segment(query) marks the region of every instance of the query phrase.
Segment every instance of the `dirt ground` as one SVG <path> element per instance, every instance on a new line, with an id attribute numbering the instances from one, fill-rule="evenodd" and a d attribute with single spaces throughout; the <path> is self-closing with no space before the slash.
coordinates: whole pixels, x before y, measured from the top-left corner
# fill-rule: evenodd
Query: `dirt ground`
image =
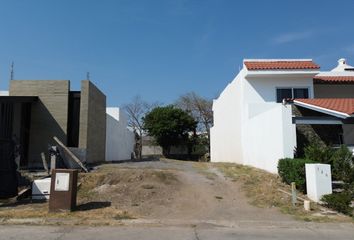
<path id="1" fill-rule="evenodd" d="M 130 219 L 134 221 L 149 221 L 185 223 L 198 222 L 213 222 L 224 225 L 228 225 L 234 222 L 263 222 L 280 224 L 284 222 L 297 222 L 292 215 L 280 213 L 281 206 L 294 216 L 294 209 L 288 208 L 290 202 L 289 197 L 283 196 L 276 190 L 279 185 L 279 181 L 276 176 L 250 168 L 231 164 L 218 164 L 161 159 L 153 161 L 121 163 L 100 165 L 90 173 L 83 173 L 79 174 L 78 209 L 71 213 L 48 213 L 48 203 L 21 202 L 17 203 L 0 203 L 0 223 L 13 223 L 14 219 L 27 218 L 37 219 L 36 223 L 51 224 L 63 223 L 63 218 L 68 224 L 113 225 L 122 220 Z M 306 221 L 308 213 L 304 213 L 306 218 L 302 218 Z M 297 209 L 301 209 L 300 205 Z"/>
<path id="2" fill-rule="evenodd" d="M 249 220 L 276 221 L 288 221 L 292 219 L 288 216 L 281 214 L 276 208 L 270 209 L 260 208 L 253 206 L 248 203 L 249 199 L 244 194 L 239 183 L 227 178 L 214 166 L 210 164 L 162 159 L 159 161 L 103 165 L 97 170 L 96 174 L 103 174 L 97 181 L 93 190 L 89 192 L 87 200 L 94 201 L 107 201 L 117 208 L 127 212 L 135 218 L 168 219 L 203 220 L 210 220 L 245 221 Z M 85 182 L 85 175 L 82 180 Z"/>

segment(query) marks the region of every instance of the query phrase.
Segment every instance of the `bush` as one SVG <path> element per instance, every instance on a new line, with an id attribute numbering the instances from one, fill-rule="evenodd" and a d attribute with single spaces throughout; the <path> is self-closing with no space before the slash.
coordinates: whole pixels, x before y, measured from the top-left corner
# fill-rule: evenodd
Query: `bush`
<path id="1" fill-rule="evenodd" d="M 305 164 L 308 163 L 314 163 L 313 161 L 306 159 L 295 159 L 287 158 L 283 159 L 280 159 L 278 163 L 278 173 L 284 183 L 291 184 L 291 182 L 295 182 L 297 189 L 305 193 L 306 193 L 306 181 Z"/>
<path id="2" fill-rule="evenodd" d="M 312 161 L 320 163 L 329 164 L 331 165 L 332 178 L 335 180 L 342 180 L 347 184 L 351 184 L 354 180 L 354 166 L 352 153 L 345 145 L 341 145 L 340 148 L 335 148 L 327 146 L 322 145 L 318 142 L 314 141 L 305 148 L 305 158 Z"/>
<path id="3" fill-rule="evenodd" d="M 308 159 L 319 163 L 330 164 L 332 157 L 334 153 L 334 149 L 330 147 L 320 143 L 317 141 L 315 140 L 305 147 L 304 151 L 305 159 Z"/>
<path id="4" fill-rule="evenodd" d="M 352 194 L 351 196 L 350 192 L 343 192 L 339 193 L 335 193 L 333 194 L 324 195 L 321 200 L 325 203 L 325 206 L 332 209 L 347 215 L 352 216 L 353 214 L 353 209 L 351 206 Z"/>
<path id="5" fill-rule="evenodd" d="M 330 162 L 332 169 L 332 178 L 337 180 L 341 180 L 348 184 L 352 183 L 354 179 L 353 174 L 354 170 L 352 153 L 346 146 L 342 145 L 339 149 L 334 149 L 334 154 L 333 154 Z"/>

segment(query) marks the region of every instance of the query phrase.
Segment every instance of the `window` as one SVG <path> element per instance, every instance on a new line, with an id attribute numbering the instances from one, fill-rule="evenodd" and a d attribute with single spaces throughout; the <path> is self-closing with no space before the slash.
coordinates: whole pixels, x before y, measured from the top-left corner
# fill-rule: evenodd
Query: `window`
<path id="1" fill-rule="evenodd" d="M 292 89 L 290 88 L 283 88 L 281 89 L 277 89 L 277 103 L 281 103 L 283 99 L 288 98 L 292 98 Z"/>
<path id="2" fill-rule="evenodd" d="M 280 103 L 284 100 L 282 99 L 291 98 L 309 98 L 309 89 L 307 88 L 277 88 L 276 91 L 276 99 L 277 103 Z"/>
<path id="3" fill-rule="evenodd" d="M 308 89 L 306 88 L 294 88 L 293 91 L 293 98 L 308 98 Z"/>

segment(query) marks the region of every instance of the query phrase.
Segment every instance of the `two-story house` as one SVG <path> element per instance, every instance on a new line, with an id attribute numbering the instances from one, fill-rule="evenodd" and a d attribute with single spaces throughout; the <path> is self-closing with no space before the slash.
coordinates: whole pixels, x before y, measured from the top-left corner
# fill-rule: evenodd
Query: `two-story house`
<path id="1" fill-rule="evenodd" d="M 297 147 L 298 138 L 297 129 L 299 124 L 311 125 L 311 122 L 300 122 L 299 116 L 294 116 L 293 105 L 299 105 L 307 99 L 342 97 L 354 97 L 354 91 L 348 91 L 348 85 L 352 90 L 354 81 L 339 82 L 329 77 L 330 81 L 326 81 L 324 76 L 336 75 L 336 79 L 341 79 L 337 75 L 345 76 L 346 80 L 353 72 L 349 70 L 350 66 L 345 64 L 345 60 L 341 60 L 337 69 L 337 73 L 320 73 L 320 67 L 310 59 L 244 59 L 243 68 L 236 77 L 225 89 L 213 103 L 214 125 L 211 130 L 211 162 L 233 162 L 252 166 L 272 172 L 277 172 L 277 162 L 281 158 L 294 156 L 294 151 Z M 295 99 L 290 105 L 285 99 Z M 301 121 L 307 120 L 302 115 Z M 304 107 L 300 105 L 299 109 Z M 335 124 L 344 124 L 338 122 Z"/>

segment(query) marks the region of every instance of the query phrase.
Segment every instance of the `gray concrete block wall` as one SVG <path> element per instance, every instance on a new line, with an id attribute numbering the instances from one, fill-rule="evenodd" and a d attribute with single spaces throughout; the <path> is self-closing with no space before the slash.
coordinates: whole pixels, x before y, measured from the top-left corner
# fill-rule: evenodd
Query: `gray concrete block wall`
<path id="1" fill-rule="evenodd" d="M 80 120 L 79 143 L 79 148 L 86 148 L 86 162 L 91 163 L 101 162 L 105 161 L 106 129 L 106 97 L 94 84 L 87 80 L 83 80 L 81 83 L 81 91 L 80 114 Z"/>
<path id="2" fill-rule="evenodd" d="M 12 80 L 10 83 L 10 96 L 39 96 L 39 101 L 32 104 L 31 117 L 30 137 L 29 142 L 29 156 L 28 163 L 29 167 L 42 166 L 41 161 L 40 153 L 43 152 L 47 153 L 48 144 L 54 144 L 53 136 L 57 136 L 65 145 L 67 140 L 68 108 L 68 104 L 70 84 L 68 80 Z"/>

